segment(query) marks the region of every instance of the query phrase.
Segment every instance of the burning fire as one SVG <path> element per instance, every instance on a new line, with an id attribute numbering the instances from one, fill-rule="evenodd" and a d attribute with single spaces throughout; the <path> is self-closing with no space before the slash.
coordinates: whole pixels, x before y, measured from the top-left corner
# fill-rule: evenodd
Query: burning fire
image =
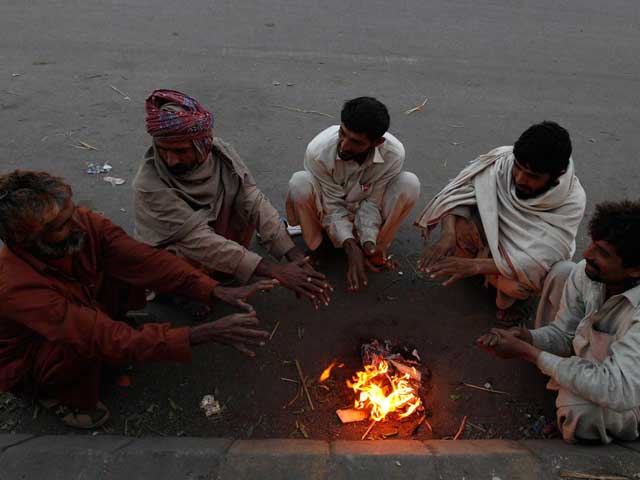
<path id="1" fill-rule="evenodd" d="M 347 380 L 347 386 L 353 389 L 358 396 L 355 401 L 355 409 L 371 409 L 370 418 L 376 422 L 385 419 L 389 413 L 398 412 L 400 419 L 409 416 L 421 405 L 421 399 L 416 393 L 415 388 L 411 385 L 409 372 L 402 375 L 389 375 L 389 364 L 383 359 L 376 365 L 364 365 L 364 371 L 358 371 L 353 378 L 353 382 Z M 330 372 L 331 365 L 326 369 Z"/>

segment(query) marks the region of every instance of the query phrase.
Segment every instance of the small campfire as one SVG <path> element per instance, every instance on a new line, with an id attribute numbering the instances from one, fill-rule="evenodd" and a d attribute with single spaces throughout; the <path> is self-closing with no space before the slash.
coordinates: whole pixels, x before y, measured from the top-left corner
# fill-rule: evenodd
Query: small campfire
<path id="1" fill-rule="evenodd" d="M 346 381 L 346 385 L 355 395 L 353 407 L 336 411 L 341 421 L 347 423 L 371 419 L 371 424 L 361 439 L 365 439 L 377 423 L 387 420 L 395 422 L 404 421 L 413 415 L 417 422 L 415 429 L 424 421 L 424 408 L 420 394 L 423 387 L 420 357 L 415 349 L 410 350 L 387 341 L 374 340 L 362 346 L 363 370 L 357 371 L 351 379 Z M 336 364 L 334 360 L 322 373 L 318 381 L 324 382 L 331 376 L 331 372 Z"/>

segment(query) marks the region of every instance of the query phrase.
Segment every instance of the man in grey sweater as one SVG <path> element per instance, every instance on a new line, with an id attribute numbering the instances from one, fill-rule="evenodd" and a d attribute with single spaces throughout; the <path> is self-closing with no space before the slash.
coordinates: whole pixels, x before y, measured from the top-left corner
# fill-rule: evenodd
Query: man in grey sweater
<path id="1" fill-rule="evenodd" d="M 558 425 L 565 441 L 572 443 L 581 440 L 610 443 L 614 438 L 627 441 L 637 439 L 639 435 L 638 425 L 640 420 L 640 250 L 637 246 L 640 239 L 640 201 L 623 201 L 598 204 L 589 226 L 591 242 L 583 254 L 584 260 L 576 265 L 567 281 L 559 310 L 553 323 L 533 330 L 514 328 L 508 330 L 494 329 L 477 340 L 478 345 L 502 358 L 521 358 L 537 365 L 542 372 L 551 377 L 547 387 L 558 392 L 556 403 Z"/>

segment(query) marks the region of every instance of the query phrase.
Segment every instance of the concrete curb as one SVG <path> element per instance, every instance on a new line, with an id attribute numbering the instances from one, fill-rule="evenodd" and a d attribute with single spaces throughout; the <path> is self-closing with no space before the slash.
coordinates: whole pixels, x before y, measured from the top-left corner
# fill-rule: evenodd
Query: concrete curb
<path id="1" fill-rule="evenodd" d="M 503 480 L 556 479 L 562 470 L 625 476 L 640 480 L 640 449 L 637 443 L 592 447 L 567 445 L 558 440 L 517 442 L 500 440 L 434 441 L 399 440 L 375 441 L 334 441 L 276 439 L 268 440 L 237 440 L 213 438 L 178 438 L 150 437 L 138 439 L 119 436 L 56 436 L 0 435 L 0 480 L 18 479 L 92 479 L 151 478 L 155 480 L 170 479 L 306 479 L 417 479 L 474 479 Z"/>

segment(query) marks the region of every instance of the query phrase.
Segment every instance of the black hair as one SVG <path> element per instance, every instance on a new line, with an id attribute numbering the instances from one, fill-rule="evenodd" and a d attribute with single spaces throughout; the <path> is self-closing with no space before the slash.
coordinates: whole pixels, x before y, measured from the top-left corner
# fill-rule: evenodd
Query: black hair
<path id="1" fill-rule="evenodd" d="M 61 178 L 53 176 L 45 172 L 22 170 L 16 170 L 8 174 L 0 175 L 0 239 L 10 245 L 24 241 L 29 238 L 32 233 L 33 222 L 41 222 L 46 212 L 52 208 L 62 209 L 66 201 L 72 194 L 71 188 Z"/>
<path id="2" fill-rule="evenodd" d="M 617 253 L 621 257 L 623 265 L 628 268 L 640 266 L 640 249 L 638 245 L 640 241 L 640 201 L 625 200 L 617 202 L 604 202 L 596 205 L 595 211 L 589 223 L 589 233 L 594 241 L 605 241 L 613 245 Z"/>
<path id="3" fill-rule="evenodd" d="M 341 121 L 347 129 L 357 133 L 365 134 L 369 140 L 374 141 L 382 137 L 389 127 L 390 123 L 390 119 L 388 111 L 385 105 L 373 97 L 358 97 L 344 103 L 341 113 Z"/>
<path id="4" fill-rule="evenodd" d="M 543 122 L 533 125 L 523 132 L 515 144 L 513 152 L 517 162 L 537 173 L 549 174 L 556 179 L 567 169 L 572 151 L 572 146 L 569 134 L 567 130 L 555 122 L 548 121 Z"/>

